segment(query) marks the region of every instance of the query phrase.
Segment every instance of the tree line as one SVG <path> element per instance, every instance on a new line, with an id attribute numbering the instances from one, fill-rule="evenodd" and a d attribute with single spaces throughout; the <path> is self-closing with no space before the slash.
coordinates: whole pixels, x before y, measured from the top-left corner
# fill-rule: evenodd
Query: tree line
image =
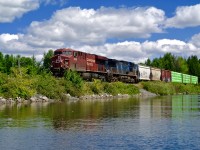
<path id="1" fill-rule="evenodd" d="M 51 58 L 53 55 L 53 50 L 49 50 L 48 52 L 43 54 L 43 57 L 41 61 L 36 61 L 36 59 L 34 55 L 31 57 L 26 57 L 18 55 L 17 56 L 5 54 L 4 56 L 1 51 L 0 54 L 0 72 L 3 73 L 10 74 L 11 70 L 11 68 L 18 68 L 22 67 L 27 68 L 27 73 L 31 75 L 38 74 L 39 74 L 43 71 L 50 72 L 50 68 Z M 157 58 L 152 59 L 154 60 L 150 60 L 149 58 L 145 61 L 145 65 L 159 68 L 174 71 L 183 73 L 193 75 L 200 77 L 200 59 L 195 55 L 189 56 L 188 58 L 184 58 L 180 56 L 176 56 L 170 53 L 166 53 L 163 57 Z"/>
<path id="2" fill-rule="evenodd" d="M 198 76 L 199 79 L 200 77 L 200 60 L 196 55 L 192 55 L 187 58 L 184 58 L 180 56 L 176 56 L 170 53 L 166 53 L 163 57 L 157 58 L 152 59 L 154 60 L 150 60 L 149 58 L 145 61 L 145 65 L 155 67 L 162 69 L 164 69 L 178 72 L 193 75 Z"/>
<path id="3" fill-rule="evenodd" d="M 36 61 L 36 59 L 34 55 L 31 57 L 26 57 L 18 55 L 17 56 L 5 54 L 4 56 L 1 51 L 0 54 L 0 72 L 3 73 L 10 74 L 11 72 L 11 68 L 18 68 L 22 67 L 27 69 L 27 74 L 32 75 L 39 74 L 44 71 L 46 72 L 50 72 L 50 68 L 51 58 L 53 55 L 53 50 L 49 50 L 48 52 L 43 54 L 43 57 L 41 61 Z M 152 59 L 154 60 L 150 60 L 149 58 L 145 61 L 145 65 L 153 67 L 157 67 L 157 68 L 169 70 L 183 73 L 193 75 L 200 77 L 200 59 L 195 55 L 193 55 L 187 58 L 184 58 L 180 56 L 176 56 L 170 53 L 166 53 L 163 57 L 157 58 Z"/>
<path id="4" fill-rule="evenodd" d="M 53 55 L 53 50 L 49 50 L 48 52 L 43 54 L 43 57 L 41 61 L 36 61 L 36 59 L 34 55 L 31 57 L 26 57 L 18 55 L 16 56 L 7 54 L 3 55 L 1 51 L 0 54 L 0 72 L 3 73 L 10 74 L 11 72 L 11 68 L 26 68 L 27 70 L 27 74 L 32 75 L 40 74 L 43 71 L 49 72 L 50 64 L 50 59 Z"/>

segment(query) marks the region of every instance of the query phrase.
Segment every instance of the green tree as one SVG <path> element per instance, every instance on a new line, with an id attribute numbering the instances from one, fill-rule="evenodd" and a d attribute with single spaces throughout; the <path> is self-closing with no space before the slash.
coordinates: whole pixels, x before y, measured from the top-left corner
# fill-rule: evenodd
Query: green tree
<path id="1" fill-rule="evenodd" d="M 162 65 L 161 58 L 154 58 L 151 64 L 151 66 L 159 68 L 161 68 Z"/>
<path id="2" fill-rule="evenodd" d="M 4 61 L 3 65 L 4 63 L 4 68 L 3 72 L 7 73 L 8 75 L 10 72 L 10 68 L 14 66 L 15 66 L 15 59 L 13 55 L 8 55 L 7 53 L 4 57 Z"/>
<path id="3" fill-rule="evenodd" d="M 163 56 L 162 61 L 163 59 L 163 68 L 169 70 L 174 71 L 175 69 L 175 58 L 171 53 L 167 53 Z"/>
<path id="4" fill-rule="evenodd" d="M 50 50 L 46 53 L 44 53 L 43 58 L 43 69 L 47 71 L 50 71 L 51 59 L 54 53 L 53 54 L 53 50 Z"/>
<path id="5" fill-rule="evenodd" d="M 4 56 L 0 51 L 0 72 L 4 72 L 5 68 L 4 63 Z"/>
<path id="6" fill-rule="evenodd" d="M 145 65 L 150 66 L 151 66 L 151 61 L 148 57 L 147 61 L 145 61 Z"/>
<path id="7" fill-rule="evenodd" d="M 187 60 L 179 56 L 180 57 L 176 57 L 176 58 L 175 69 L 176 67 L 175 71 L 187 74 L 188 72 L 188 67 Z"/>
<path id="8" fill-rule="evenodd" d="M 194 75 L 200 77 L 200 64 L 197 56 L 195 55 L 190 56 L 187 60 L 187 62 L 189 70 L 189 74 Z"/>

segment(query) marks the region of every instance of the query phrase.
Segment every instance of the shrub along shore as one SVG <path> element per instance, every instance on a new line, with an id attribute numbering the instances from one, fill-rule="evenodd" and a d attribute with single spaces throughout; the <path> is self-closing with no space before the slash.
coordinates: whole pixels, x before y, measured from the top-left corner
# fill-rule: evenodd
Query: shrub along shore
<path id="1" fill-rule="evenodd" d="M 55 77 L 50 73 L 44 71 L 37 75 L 32 75 L 28 74 L 28 70 L 25 68 L 11 68 L 11 73 L 8 75 L 0 72 L 0 101 L 5 102 L 6 99 L 10 103 L 15 101 L 19 102 L 27 100 L 36 101 L 47 101 L 47 99 L 57 101 L 64 101 L 70 98 L 74 98 L 75 99 L 80 98 L 82 99 L 95 98 L 127 97 L 129 95 L 134 95 L 139 93 L 139 89 L 132 84 L 127 84 L 120 82 L 106 83 L 108 82 L 102 82 L 99 80 L 93 80 L 93 82 L 89 82 L 83 81 L 79 74 L 73 71 L 69 71 L 65 73 L 64 77 L 60 78 Z"/>
<path id="2" fill-rule="evenodd" d="M 122 83 L 123 82 L 114 82 L 110 83 L 97 80 L 93 80 L 93 82 L 89 82 L 83 81 L 81 77 L 75 72 L 69 71 L 65 73 L 64 77 L 60 78 L 53 77 L 51 73 L 43 72 L 38 75 L 30 75 L 27 68 L 11 68 L 11 73 L 8 75 L 0 72 L 0 103 L 7 101 L 10 103 L 14 102 L 33 101 L 64 101 L 70 98 L 74 98 L 74 100 L 85 99 L 90 99 L 94 98 L 98 99 L 111 98 L 121 98 L 130 96 L 135 95 L 139 95 L 140 91 L 139 89 L 142 88 L 158 95 L 163 95 L 186 94 L 196 94 L 200 93 L 200 85 L 195 85 L 189 84 L 185 85 L 183 84 L 167 83 L 155 81 L 149 82 L 140 82 L 139 85 Z"/>
<path id="3" fill-rule="evenodd" d="M 144 88 L 146 90 L 159 95 L 168 95 L 185 94 L 199 94 L 200 92 L 200 85 L 191 84 L 175 83 L 169 83 L 158 81 L 153 81 L 149 82 L 142 82 L 141 84 L 143 89 Z"/>

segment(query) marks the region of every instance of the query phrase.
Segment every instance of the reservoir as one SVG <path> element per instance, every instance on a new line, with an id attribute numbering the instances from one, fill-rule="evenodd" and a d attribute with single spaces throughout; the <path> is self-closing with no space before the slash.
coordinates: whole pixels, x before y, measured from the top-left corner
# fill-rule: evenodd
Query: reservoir
<path id="1" fill-rule="evenodd" d="M 53 150 L 57 149 L 78 150 L 127 150 L 132 149 L 140 150 L 149 149 L 200 149 L 200 96 L 196 95 L 178 95 L 176 96 L 166 96 L 150 98 L 135 98 L 119 100 L 91 100 L 74 102 L 58 103 L 38 103 L 14 105 L 0 105 L 0 149 L 5 150 Z"/>

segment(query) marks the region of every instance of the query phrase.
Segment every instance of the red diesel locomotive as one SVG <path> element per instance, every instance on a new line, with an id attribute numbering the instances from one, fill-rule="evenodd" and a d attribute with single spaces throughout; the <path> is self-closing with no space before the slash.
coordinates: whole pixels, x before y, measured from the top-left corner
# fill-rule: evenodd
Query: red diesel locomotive
<path id="1" fill-rule="evenodd" d="M 115 81 L 132 82 L 136 82 L 137 78 L 137 75 L 134 63 L 123 61 L 119 61 L 114 59 L 110 59 L 106 57 L 93 54 L 91 54 L 79 51 L 68 48 L 64 48 L 62 49 L 58 49 L 54 51 L 54 55 L 51 59 L 51 69 L 52 73 L 56 76 L 63 76 L 64 72 L 67 70 L 75 70 L 80 73 L 81 76 L 85 79 L 91 80 L 93 78 L 101 79 L 107 81 Z"/>

